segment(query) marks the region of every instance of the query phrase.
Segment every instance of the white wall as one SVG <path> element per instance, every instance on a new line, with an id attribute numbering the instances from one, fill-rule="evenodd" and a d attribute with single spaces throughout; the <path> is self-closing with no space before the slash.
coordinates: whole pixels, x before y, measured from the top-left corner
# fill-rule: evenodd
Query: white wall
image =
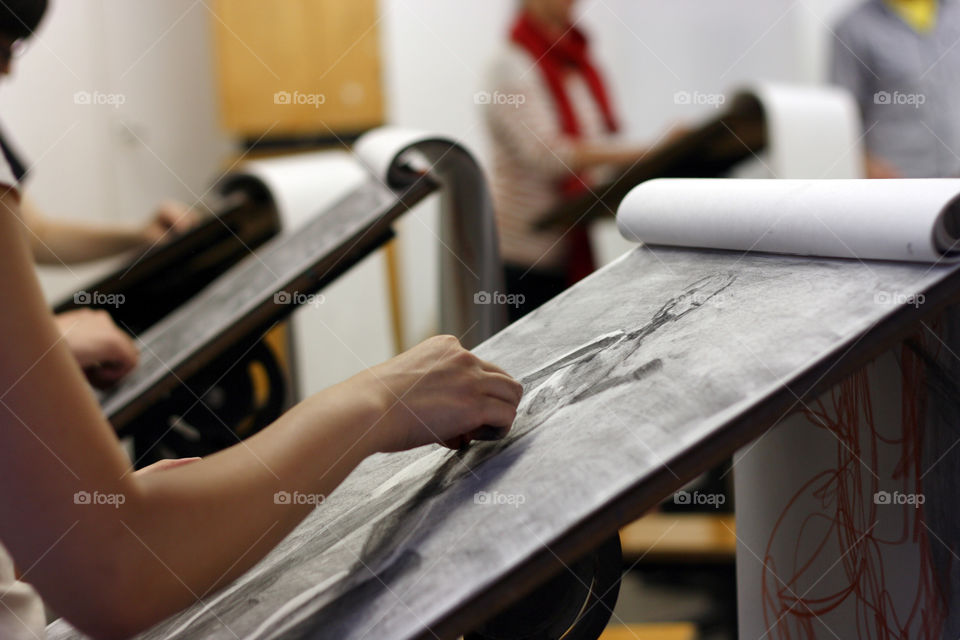
<path id="1" fill-rule="evenodd" d="M 0 86 L 0 118 L 7 132 L 34 167 L 27 191 L 52 215 L 81 219 L 138 221 L 146 218 L 157 201 L 168 196 L 191 203 L 204 192 L 230 149 L 217 124 L 209 18 L 203 5 L 186 0 L 55 0 L 37 39 L 32 41 L 24 57 L 14 62 L 14 75 Z M 49 296 L 55 298 L 82 286 L 98 268 L 43 269 L 42 278 Z M 76 104 L 76 92 L 119 95 L 120 106 Z"/>

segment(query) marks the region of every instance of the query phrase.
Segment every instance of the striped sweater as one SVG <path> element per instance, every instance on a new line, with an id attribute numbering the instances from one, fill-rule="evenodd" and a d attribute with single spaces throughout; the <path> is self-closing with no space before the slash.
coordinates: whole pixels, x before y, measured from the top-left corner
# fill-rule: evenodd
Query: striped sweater
<path id="1" fill-rule="evenodd" d="M 533 58 L 524 50 L 510 43 L 495 59 L 490 67 L 485 90 L 479 94 L 492 147 L 492 189 L 504 261 L 519 266 L 550 270 L 562 269 L 568 255 L 564 229 L 534 230 L 533 224 L 561 201 L 557 185 L 571 175 L 571 160 L 574 141 L 562 133 L 553 99 Z M 569 74 L 567 89 L 582 130 L 582 141 L 600 142 L 608 137 L 602 113 L 584 81 L 576 74 Z M 597 184 L 600 177 L 595 170 L 581 175 L 588 184 Z"/>

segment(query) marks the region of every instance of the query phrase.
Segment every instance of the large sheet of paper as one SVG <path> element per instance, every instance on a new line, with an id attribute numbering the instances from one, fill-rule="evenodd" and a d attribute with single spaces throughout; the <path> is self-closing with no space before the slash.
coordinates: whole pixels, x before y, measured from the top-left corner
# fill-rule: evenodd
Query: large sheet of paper
<path id="1" fill-rule="evenodd" d="M 475 349 L 523 381 L 526 393 L 511 434 L 502 442 L 476 443 L 458 453 L 434 447 L 368 459 L 272 553 L 237 581 L 142 635 L 143 640 L 215 638 L 314 638 L 361 639 L 454 638 L 545 578 L 556 567 L 604 539 L 688 480 L 757 436 L 810 389 L 824 388 L 875 353 L 920 316 L 957 293 L 960 283 L 950 266 L 882 263 L 639 247 Z M 80 637 L 64 624 L 50 628 L 51 640 Z M 924 307 L 894 301 L 925 293 Z"/>
<path id="2" fill-rule="evenodd" d="M 960 179 L 898 180 L 773 180 L 661 179 L 641 184 L 628 194 L 618 211 L 618 225 L 624 238 L 650 244 L 849 258 L 929 262 L 956 261 L 960 256 L 957 245 L 960 239 Z"/>
<path id="3" fill-rule="evenodd" d="M 772 178 L 787 179 L 846 179 L 863 177 L 863 128 L 858 106 L 854 97 L 849 91 L 838 87 L 783 84 L 779 83 L 759 83 L 741 91 L 737 95 L 753 96 L 761 105 L 764 117 L 767 144 L 760 161 Z"/>

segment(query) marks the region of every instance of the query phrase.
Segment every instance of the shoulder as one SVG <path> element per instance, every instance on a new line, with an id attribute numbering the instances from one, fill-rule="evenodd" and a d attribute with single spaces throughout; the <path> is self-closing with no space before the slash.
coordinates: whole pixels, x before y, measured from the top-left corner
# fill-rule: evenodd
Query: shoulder
<path id="1" fill-rule="evenodd" d="M 530 72 L 535 70 L 536 62 L 526 51 L 511 43 L 501 47 L 491 59 L 488 68 L 488 82 L 493 86 L 506 84 L 513 85 L 520 83 L 528 83 L 537 78 L 536 74 Z"/>
<path id="2" fill-rule="evenodd" d="M 877 21 L 884 19 L 886 10 L 881 5 L 882 0 L 866 0 L 844 14 L 840 18 L 836 23 L 834 30 L 836 36 L 851 46 L 863 38 L 868 37 Z"/>

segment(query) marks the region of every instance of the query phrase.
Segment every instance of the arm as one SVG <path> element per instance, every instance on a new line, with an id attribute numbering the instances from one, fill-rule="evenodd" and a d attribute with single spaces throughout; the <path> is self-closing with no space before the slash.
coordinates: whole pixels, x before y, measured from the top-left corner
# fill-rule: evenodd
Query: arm
<path id="1" fill-rule="evenodd" d="M 492 71 L 494 88 L 490 93 L 491 101 L 486 105 L 488 119 L 495 135 L 518 157 L 527 165 L 549 177 L 560 179 L 574 172 L 599 166 L 628 165 L 638 160 L 649 151 L 648 147 L 578 140 L 557 132 L 555 125 L 556 115 L 552 99 L 536 81 L 538 71 L 510 57 L 505 57 L 497 62 Z M 492 99 L 499 95 L 510 99 Z"/>
<path id="2" fill-rule="evenodd" d="M 26 236 L 36 263 L 44 264 L 71 264 L 96 260 L 136 249 L 145 249 L 163 239 L 168 231 L 181 232 L 196 224 L 196 214 L 184 205 L 173 202 L 162 203 L 151 221 L 145 226 L 79 223 L 55 220 L 46 216 L 29 197 L 23 196 L 21 204 L 21 217 L 24 223 Z"/>
<path id="3" fill-rule="evenodd" d="M 461 348 L 453 337 L 433 338 L 415 349 L 309 398 L 250 440 L 197 462 L 156 474 L 132 475 L 112 430 L 85 385 L 79 367 L 62 341 L 44 302 L 14 217 L 19 214 L 16 196 L 8 190 L 0 199 L 0 280 L 8 300 L 16 300 L 0 318 L 0 389 L 5 390 L 0 412 L 0 538 L 30 581 L 57 612 L 85 632 L 101 638 L 125 637 L 160 620 L 232 580 L 258 561 L 309 512 L 309 505 L 275 504 L 274 493 L 283 491 L 328 495 L 365 457 L 376 451 L 392 451 L 434 442 L 453 441 L 485 424 L 507 428 L 512 423 L 522 390 L 515 380 Z M 112 505 L 76 504 L 76 492 L 114 496 Z"/>

